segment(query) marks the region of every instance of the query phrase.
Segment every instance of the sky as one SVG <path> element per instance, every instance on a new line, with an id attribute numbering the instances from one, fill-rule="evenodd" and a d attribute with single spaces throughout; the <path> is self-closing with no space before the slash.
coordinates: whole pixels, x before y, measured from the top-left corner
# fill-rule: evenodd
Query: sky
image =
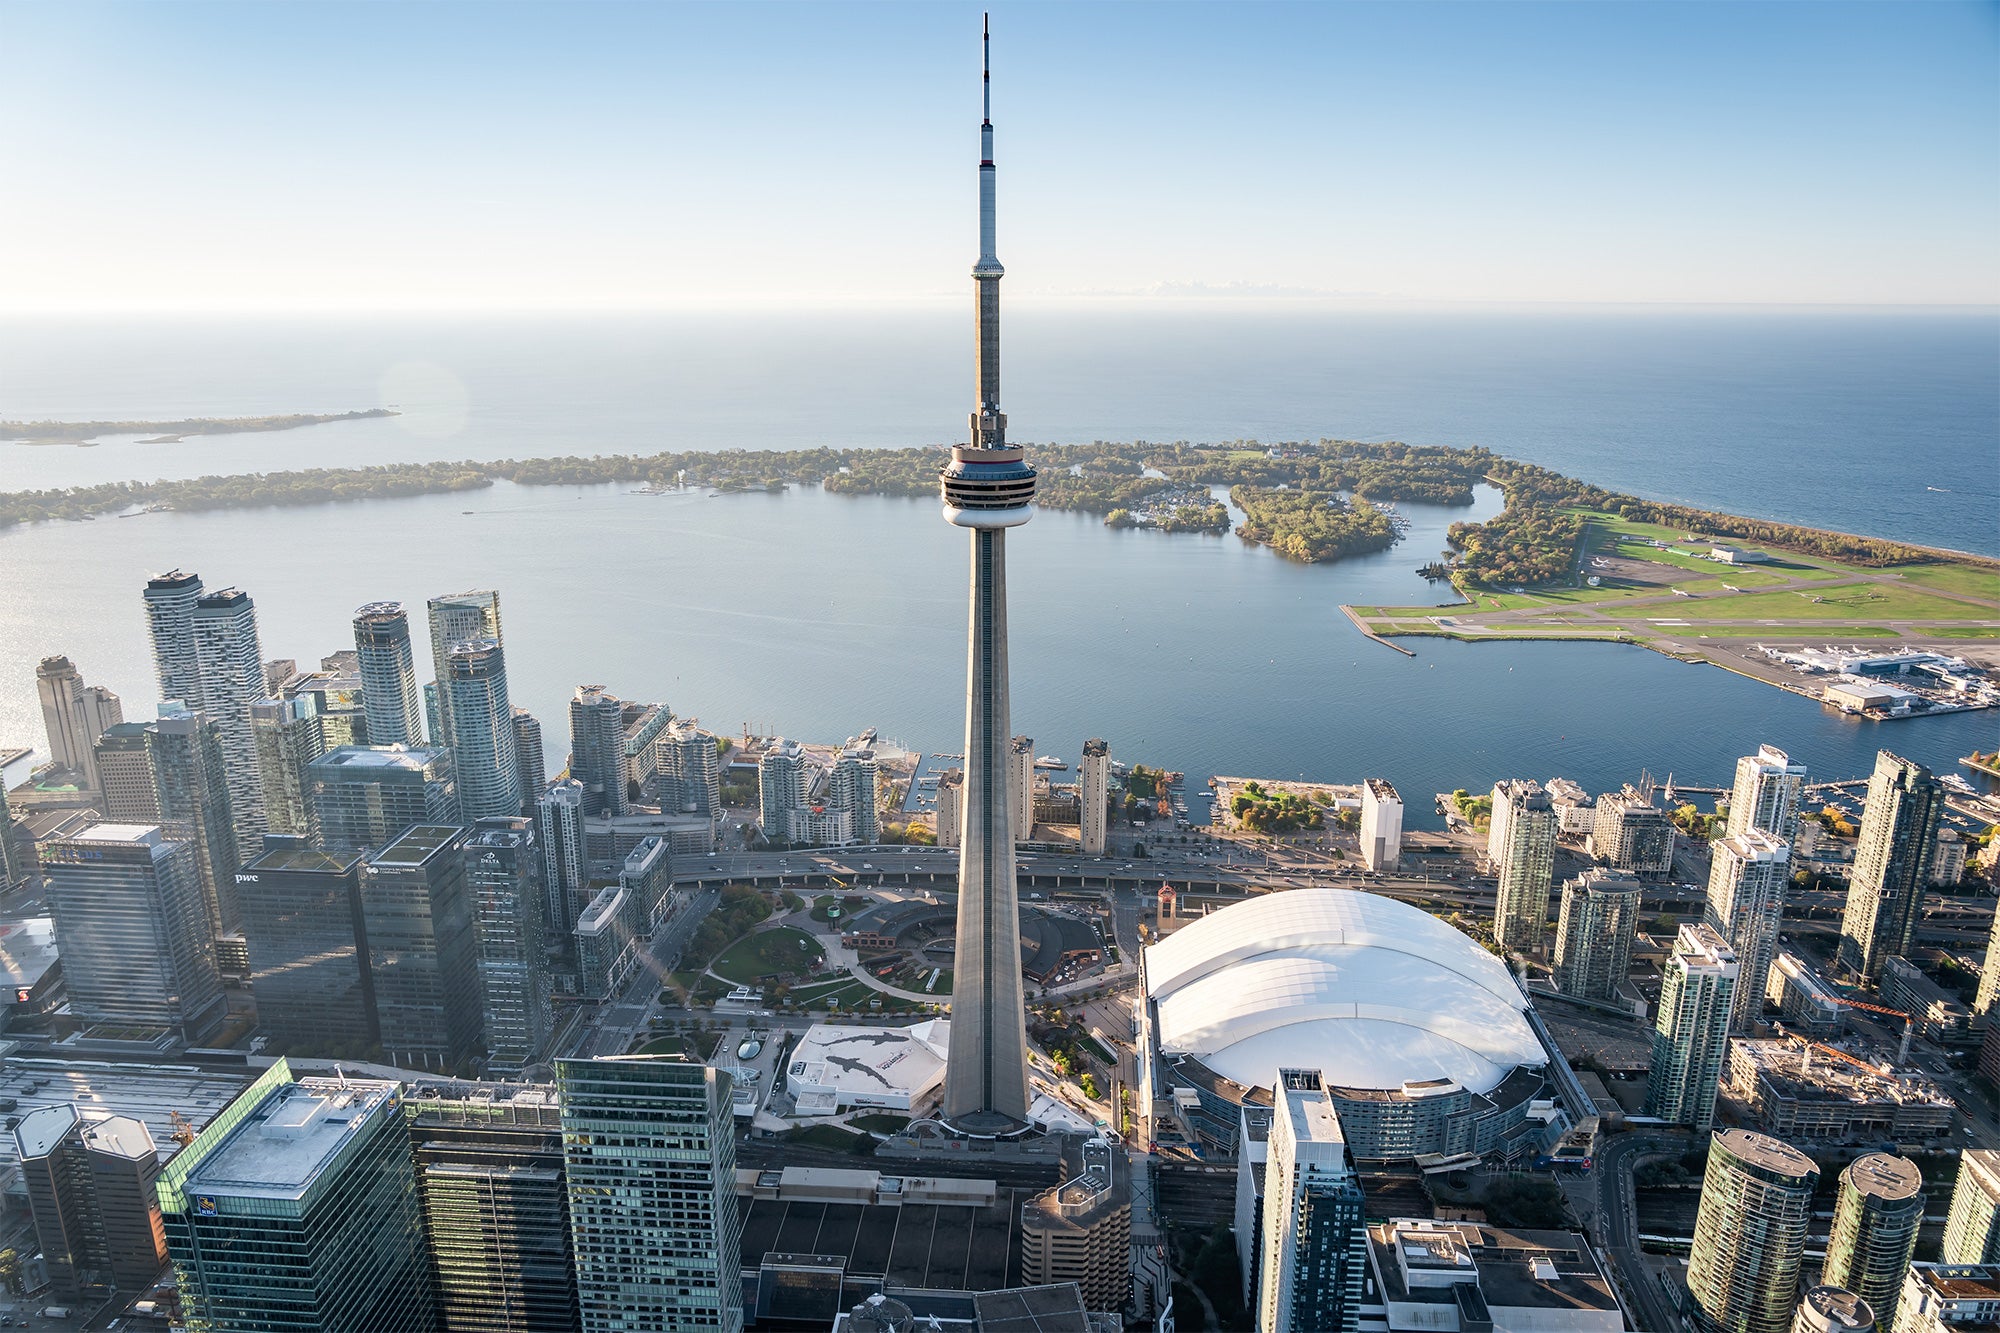
<path id="1" fill-rule="evenodd" d="M 2000 5 L 1943 3 L 1521 4 L 999 4 L 993 14 L 1000 240 L 1010 302 L 1992 304 L 2000 295 Z M 963 300 L 975 248 L 979 7 L 948 4 L 127 3 L 0 0 L 0 312 L 154 309 L 536 309 L 825 306 Z"/>

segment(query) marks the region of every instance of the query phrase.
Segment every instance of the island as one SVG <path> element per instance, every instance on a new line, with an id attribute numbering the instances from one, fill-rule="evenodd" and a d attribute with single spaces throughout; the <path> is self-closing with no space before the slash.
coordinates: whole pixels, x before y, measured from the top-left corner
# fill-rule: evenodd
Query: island
<path id="1" fill-rule="evenodd" d="M 174 443 L 193 435 L 207 435 L 272 432 L 343 421 L 391 417 L 399 414 L 385 407 L 331 414 L 296 414 L 235 418 L 192 418 L 169 421 L 146 420 L 69 422 L 55 421 L 0 421 L 0 442 L 35 445 L 88 445 L 105 436 L 122 435 L 144 436 L 140 443 Z"/>
<path id="2" fill-rule="evenodd" d="M 1447 550 L 1427 559 L 1418 572 L 1452 583 L 1453 599 L 1428 606 L 1346 606 L 1339 609 L 1371 639 L 1440 636 L 1469 640 L 1592 639 L 1635 643 L 1688 660 L 1706 660 L 1818 698 L 1802 677 L 1846 671 L 1799 653 L 1872 641 L 1950 656 L 1980 640 L 2000 641 L 2000 559 L 1712 511 L 1621 494 L 1486 450 L 1324 439 L 1267 446 L 1250 440 L 1212 444 L 1136 442 L 1028 446 L 1040 474 L 1038 506 L 1097 515 L 1111 527 L 1237 536 L 1290 560 L 1316 564 L 1391 549 L 1408 528 L 1393 507 L 1399 502 L 1471 506 L 1477 485 L 1498 487 L 1505 499 L 1501 512 L 1484 521 L 1451 524 Z M 736 450 L 328 468 L 0 494 L 0 526 L 143 512 L 310 504 L 475 490 L 503 481 L 525 486 L 631 484 L 650 495 L 694 485 L 723 495 L 809 485 L 845 495 L 934 497 L 945 449 L 939 446 L 895 449 Z"/>

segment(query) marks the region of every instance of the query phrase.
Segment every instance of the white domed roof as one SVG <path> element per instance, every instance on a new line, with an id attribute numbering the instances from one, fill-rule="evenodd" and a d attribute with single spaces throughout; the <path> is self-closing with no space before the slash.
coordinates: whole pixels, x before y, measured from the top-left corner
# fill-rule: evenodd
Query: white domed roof
<path id="1" fill-rule="evenodd" d="M 1195 1054 L 1207 1067 L 1241 1084 L 1270 1087 L 1279 1066 L 1319 1068 L 1334 1086 L 1383 1089 L 1447 1078 L 1476 1093 L 1490 1090 L 1518 1066 L 1543 1066 L 1547 1057 L 1524 1016 L 1527 1001 L 1502 962 L 1445 922 L 1397 900 L 1352 890 L 1319 888 L 1278 892 L 1234 904 L 1184 927 L 1144 952 L 1147 986 L 1158 1012 L 1158 1045 L 1162 1052 Z"/>

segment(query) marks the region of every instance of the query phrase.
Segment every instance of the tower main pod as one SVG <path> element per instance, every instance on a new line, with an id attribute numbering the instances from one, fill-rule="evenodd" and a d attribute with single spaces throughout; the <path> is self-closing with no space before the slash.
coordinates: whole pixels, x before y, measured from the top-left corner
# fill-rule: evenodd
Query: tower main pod
<path id="1" fill-rule="evenodd" d="M 1006 418 L 999 405 L 999 281 L 1004 272 L 995 252 L 995 181 L 989 59 L 986 63 L 980 180 L 980 255 L 971 272 L 976 284 L 977 407 L 969 419 L 970 444 L 955 447 L 940 477 L 945 519 L 970 531 L 971 554 L 967 702 L 957 940 L 943 1118 L 956 1129 L 974 1135 L 1006 1134 L 1025 1127 L 1029 1101 L 1015 860 L 1005 767 L 1010 729 L 1005 552 L 1006 530 L 1031 518 L 1037 473 L 1005 439 Z"/>

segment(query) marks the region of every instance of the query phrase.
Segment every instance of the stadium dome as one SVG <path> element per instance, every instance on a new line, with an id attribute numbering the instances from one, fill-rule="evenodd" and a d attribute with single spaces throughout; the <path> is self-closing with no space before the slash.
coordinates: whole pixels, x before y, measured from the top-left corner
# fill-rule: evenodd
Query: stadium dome
<path id="1" fill-rule="evenodd" d="M 1524 1016 L 1528 1004 L 1503 963 L 1453 927 L 1401 901 L 1353 890 L 1318 888 L 1278 892 L 1238 903 L 1196 920 L 1145 950 L 1146 983 L 1156 1014 L 1155 1042 L 1160 1053 L 1194 1055 L 1209 1069 L 1245 1087 L 1271 1087 L 1278 1067 L 1315 1067 L 1342 1088 L 1395 1090 L 1448 1078 L 1472 1094 L 1487 1094 L 1522 1066 L 1542 1067 L 1548 1059 Z"/>

